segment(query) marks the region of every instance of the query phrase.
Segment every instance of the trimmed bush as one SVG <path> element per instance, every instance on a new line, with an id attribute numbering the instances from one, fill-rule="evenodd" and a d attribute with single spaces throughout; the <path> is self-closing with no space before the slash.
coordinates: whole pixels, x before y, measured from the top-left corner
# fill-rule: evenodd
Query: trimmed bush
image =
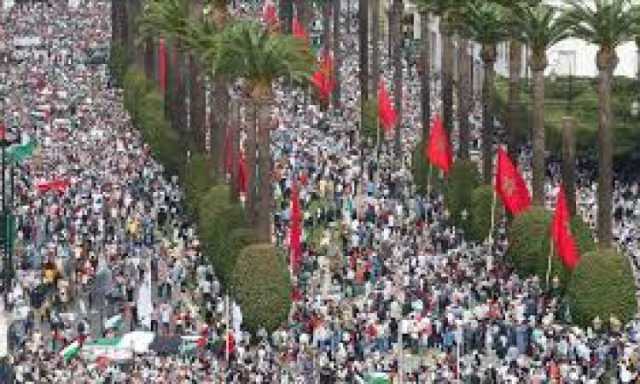
<path id="1" fill-rule="evenodd" d="M 574 275 L 567 288 L 570 306 L 574 322 L 583 326 L 590 325 L 595 317 L 598 316 L 606 324 L 612 315 L 624 324 L 630 320 L 637 310 L 637 304 L 635 294 L 636 290 L 630 264 L 627 258 L 613 250 L 596 250 L 582 255 L 581 261 L 574 271 Z"/>
<path id="2" fill-rule="evenodd" d="M 207 189 L 214 185 L 214 179 L 212 175 L 208 170 L 207 160 L 204 155 L 197 153 L 191 157 L 191 160 L 186 168 L 185 179 L 186 204 L 190 213 L 194 215 L 198 214 L 200 201 L 207 191 Z"/>
<path id="3" fill-rule="evenodd" d="M 244 248 L 239 255 L 231 278 L 232 284 L 232 291 L 237 301 L 243 309 L 243 324 L 253 334 L 263 327 L 270 333 L 287 321 L 291 305 L 291 283 L 284 258 L 272 244 L 256 244 Z"/>
<path id="4" fill-rule="evenodd" d="M 553 215 L 551 212 L 539 207 L 535 207 L 526 212 L 515 217 L 509 228 L 509 248 L 506 256 L 511 260 L 518 271 L 523 276 L 536 275 L 545 282 L 548 265 L 548 260 L 550 249 L 550 227 Z M 595 246 L 590 231 L 580 218 L 576 217 L 571 222 L 571 229 L 578 246 L 581 255 L 594 250 Z M 564 288 L 571 278 L 571 272 L 565 269 L 558 255 L 555 251 L 551 261 L 551 277 L 558 276 Z"/>
<path id="5" fill-rule="evenodd" d="M 493 194 L 493 186 L 489 185 L 483 185 L 476 188 L 471 192 L 470 205 L 470 222 L 468 232 L 465 227 L 466 239 L 473 241 L 481 242 L 488 238 L 491 226 L 491 214 Z M 502 212 L 500 207 L 496 205 L 496 217 L 495 221 L 496 223 L 502 218 Z"/>
<path id="6" fill-rule="evenodd" d="M 215 267 L 218 273 L 217 274 L 222 285 L 226 287 L 229 286 L 231 276 L 235 267 L 239 255 L 242 250 L 252 244 L 256 244 L 258 241 L 255 231 L 247 228 L 238 228 L 230 230 L 224 240 L 219 243 L 218 252 L 215 256 Z"/>
<path id="7" fill-rule="evenodd" d="M 455 225 L 464 229 L 465 233 L 469 232 L 471 225 L 470 219 L 472 206 L 472 196 L 473 192 L 479 185 L 480 176 L 476 164 L 470 161 L 456 161 L 453 166 L 449 174 L 446 187 L 445 202 L 450 215 L 451 219 Z M 467 216 L 463 219 L 463 211 L 466 211 Z"/>
<path id="8" fill-rule="evenodd" d="M 412 162 L 412 167 L 414 183 L 416 187 L 416 191 L 421 194 L 426 194 L 429 176 L 429 168 L 428 161 L 425 156 L 424 151 L 425 146 L 424 141 L 420 141 L 414 150 Z M 438 192 L 443 190 L 444 186 L 444 182 L 440 175 L 440 171 L 435 167 L 431 172 L 430 188 L 432 192 Z"/>

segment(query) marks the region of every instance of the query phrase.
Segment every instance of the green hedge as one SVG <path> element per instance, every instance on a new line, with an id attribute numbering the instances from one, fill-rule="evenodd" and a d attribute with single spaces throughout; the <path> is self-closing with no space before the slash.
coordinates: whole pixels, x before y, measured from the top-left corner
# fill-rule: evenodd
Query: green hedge
<path id="1" fill-rule="evenodd" d="M 539 207 L 535 207 L 514 218 L 509 228 L 509 247 L 506 255 L 512 262 L 522 276 L 536 275 L 544 282 L 546 278 L 550 248 L 550 227 L 553 216 L 551 212 Z M 590 231 L 580 218 L 576 217 L 571 222 L 571 229 L 576 239 L 580 254 L 584 254 L 595 249 L 595 244 Z M 556 252 L 552 257 L 551 270 L 551 277 L 558 276 L 564 288 L 571 278 L 571 272 L 565 269 Z"/>
<path id="2" fill-rule="evenodd" d="M 493 191 L 493 186 L 489 185 L 483 185 L 474 189 L 471 194 L 470 223 L 469 229 L 465 232 L 467 240 L 481 242 L 488 238 L 491 227 L 491 222 Z M 495 210 L 496 224 L 501 218 L 503 213 L 502 208 L 498 203 Z"/>
<path id="3" fill-rule="evenodd" d="M 470 230 L 471 225 L 472 197 L 473 191 L 479 186 L 480 180 L 480 176 L 476 164 L 471 161 L 456 161 L 453 166 L 448 176 L 446 187 L 445 202 L 451 219 L 455 225 L 462 228 L 467 234 Z M 466 217 L 462 214 L 466 210 Z"/>
<path id="4" fill-rule="evenodd" d="M 631 319 L 638 309 L 635 294 L 636 290 L 628 258 L 612 250 L 601 251 L 597 250 L 582 255 L 581 262 L 574 271 L 574 275 L 568 286 L 569 302 L 574 322 L 583 326 L 590 325 L 595 317 L 598 316 L 606 324 L 612 314 L 624 324 Z"/>
<path id="5" fill-rule="evenodd" d="M 416 146 L 413 153 L 412 166 L 413 177 L 417 192 L 426 195 L 429 176 L 429 168 L 428 161 L 425 156 L 424 151 L 425 146 L 424 141 L 420 141 Z M 444 180 L 440 175 L 439 169 L 433 168 L 431 172 L 431 192 L 442 192 L 445 185 Z"/>
<path id="6" fill-rule="evenodd" d="M 200 202 L 202 198 L 206 193 L 208 188 L 215 184 L 215 180 L 212 174 L 209 170 L 210 168 L 207 162 L 206 156 L 197 152 L 191 159 L 186 168 L 185 177 L 184 175 L 185 182 L 186 204 L 190 214 L 197 216 Z"/>
<path id="7" fill-rule="evenodd" d="M 249 331 L 254 333 L 263 327 L 270 333 L 286 322 L 291 306 L 291 295 L 292 287 L 285 260 L 275 247 L 270 244 L 254 244 L 243 249 L 239 255 L 232 276 L 232 291 L 234 296 L 243 310 L 243 324 Z"/>

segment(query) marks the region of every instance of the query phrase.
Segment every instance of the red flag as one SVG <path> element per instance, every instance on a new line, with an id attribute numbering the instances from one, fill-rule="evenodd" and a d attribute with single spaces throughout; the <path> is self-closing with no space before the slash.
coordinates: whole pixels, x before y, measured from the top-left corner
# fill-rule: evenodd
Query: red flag
<path id="1" fill-rule="evenodd" d="M 574 269 L 580 261 L 580 255 L 570 228 L 570 214 L 567 205 L 565 193 L 563 186 L 561 185 L 558 193 L 555 214 L 551 226 L 551 236 L 554 242 L 555 247 L 565 267 L 569 269 Z"/>
<path id="2" fill-rule="evenodd" d="M 294 181 L 291 193 L 291 208 L 289 241 L 290 251 L 290 261 L 292 269 L 296 270 L 301 263 L 302 255 L 301 241 L 302 233 L 302 214 L 300 206 L 298 187 L 296 181 Z"/>
<path id="3" fill-rule="evenodd" d="M 427 157 L 432 164 L 441 169 L 446 174 L 450 169 L 453 162 L 453 155 L 451 146 L 448 135 L 443 126 L 441 118 L 437 114 L 432 123 L 429 139 L 426 150 Z"/>
<path id="4" fill-rule="evenodd" d="M 266 0 L 263 7 L 263 14 L 262 18 L 264 23 L 269 27 L 275 27 L 278 23 L 278 18 L 275 5 L 271 0 Z"/>
<path id="5" fill-rule="evenodd" d="M 6 128 L 3 122 L 0 122 L 0 140 L 5 140 L 6 138 Z"/>
<path id="6" fill-rule="evenodd" d="M 308 42 L 308 36 L 306 31 L 304 27 L 299 21 L 297 17 L 298 16 L 294 16 L 292 22 L 292 32 L 293 36 L 305 42 Z"/>
<path id="7" fill-rule="evenodd" d="M 397 116 L 395 110 L 392 105 L 383 80 L 381 79 L 379 84 L 378 95 L 378 113 L 381 124 L 386 133 L 392 130 L 396 123 Z"/>
<path id="8" fill-rule="evenodd" d="M 165 43 L 164 39 L 159 39 L 158 54 L 158 81 L 160 88 L 162 92 L 166 92 L 167 82 L 167 55 Z"/>
<path id="9" fill-rule="evenodd" d="M 231 354 L 233 354 L 235 350 L 235 339 L 232 330 L 228 330 L 225 346 L 226 350 L 226 353 Z"/>
<path id="10" fill-rule="evenodd" d="M 503 148 L 499 147 L 498 152 L 496 179 L 496 183 L 495 188 L 503 203 L 509 212 L 515 215 L 527 210 L 531 204 L 531 199 L 530 194 L 524 179 Z"/>
<path id="11" fill-rule="evenodd" d="M 37 184 L 36 186 L 40 192 L 45 193 L 51 190 L 57 191 L 62 193 L 66 191 L 66 190 L 70 185 L 70 181 L 63 179 L 55 179 L 48 182 L 42 182 Z"/>
<path id="12" fill-rule="evenodd" d="M 248 176 L 247 167 L 245 159 L 244 154 L 240 154 L 238 164 L 238 184 L 239 192 L 246 194 L 248 190 Z"/>
<path id="13" fill-rule="evenodd" d="M 225 142 L 224 146 L 225 160 L 224 167 L 225 165 L 225 174 L 230 174 L 232 171 L 233 154 L 232 151 L 232 137 L 231 128 L 228 127 L 225 134 Z"/>

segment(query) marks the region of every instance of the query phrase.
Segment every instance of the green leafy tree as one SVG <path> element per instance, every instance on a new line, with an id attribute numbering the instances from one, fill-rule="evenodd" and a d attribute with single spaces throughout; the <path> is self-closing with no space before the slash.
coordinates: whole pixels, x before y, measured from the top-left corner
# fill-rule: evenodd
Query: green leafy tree
<path id="1" fill-rule="evenodd" d="M 598 122 L 598 141 L 599 157 L 598 176 L 598 226 L 597 230 L 599 245 L 606 248 L 611 247 L 612 237 L 613 157 L 613 138 L 612 125 L 613 117 L 611 107 L 611 89 L 614 71 L 618 63 L 616 48 L 622 43 L 633 40 L 638 30 L 639 18 L 640 13 L 637 5 L 631 5 L 630 0 L 595 0 L 586 2 L 579 0 L 569 0 L 569 7 L 563 15 L 571 26 L 571 34 L 576 37 L 598 46 L 599 48 L 596 59 L 596 64 L 599 72 L 598 81 Z"/>

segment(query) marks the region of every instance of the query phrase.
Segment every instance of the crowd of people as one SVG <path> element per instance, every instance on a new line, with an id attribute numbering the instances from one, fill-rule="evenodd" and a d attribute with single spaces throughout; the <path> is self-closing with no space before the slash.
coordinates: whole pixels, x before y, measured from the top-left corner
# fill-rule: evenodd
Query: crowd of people
<path id="1" fill-rule="evenodd" d="M 507 239 L 500 230 L 494 245 L 467 243 L 458 229 L 450 225 L 441 194 L 417 195 L 410 172 L 412 151 L 418 140 L 420 123 L 417 70 L 405 63 L 404 118 L 401 159 L 383 139 L 380 154 L 362 149 L 357 127 L 359 108 L 356 44 L 354 36 L 344 35 L 343 90 L 341 110 L 322 111 L 299 90 L 276 86 L 278 127 L 272 132 L 274 164 L 281 179 L 274 180 L 276 239 L 286 248 L 291 189 L 297 183 L 305 216 L 305 249 L 302 268 L 294 277 L 295 295 L 290 321 L 272 334 L 242 332 L 241 309 L 223 296 L 214 271 L 202 258 L 195 228 L 183 211 L 180 182 L 155 161 L 124 110 L 121 90 L 111 87 L 107 65 L 90 61 L 92 52 L 110 44 L 110 2 L 91 0 L 75 10 L 60 4 L 39 3 L 15 7 L 2 18 L 0 37 L 6 43 L 27 36 L 37 35 L 10 63 L 0 63 L 5 89 L 2 111 L 9 139 L 32 151 L 15 163 L 13 208 L 16 219 L 15 261 L 17 274 L 3 307 L 19 316 L 23 336 L 15 339 L 10 362 L 17 383 L 184 383 L 360 383 L 376 372 L 402 383 L 443 383 L 460 381 L 472 383 L 596 383 L 605 378 L 628 384 L 640 379 L 640 318 L 624 325 L 608 318 L 586 330 L 571 325 L 567 303 L 537 278 L 520 278 L 502 259 Z M 77 340 L 85 342 L 134 330 L 152 331 L 160 335 L 201 335 L 208 343 L 191 354 L 143 353 L 126 362 L 63 357 L 61 350 Z M 637 183 L 617 188 L 616 234 L 626 250 L 637 253 L 639 205 L 631 198 L 639 193 Z M 580 210 L 592 213 L 595 193 L 586 177 L 579 191 Z M 343 11 L 343 20 L 357 30 L 356 13 Z M 104 321 L 116 315 L 124 321 L 119 327 Z M 229 347 L 228 328 L 234 328 L 233 348 Z M 520 164 L 528 164 L 526 152 Z"/>

